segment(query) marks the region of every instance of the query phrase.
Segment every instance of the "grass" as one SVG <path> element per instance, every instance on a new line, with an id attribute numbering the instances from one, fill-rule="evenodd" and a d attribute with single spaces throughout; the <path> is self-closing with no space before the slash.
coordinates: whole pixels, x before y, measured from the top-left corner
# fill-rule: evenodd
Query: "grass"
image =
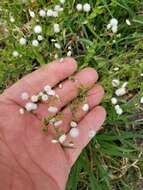
<path id="1" fill-rule="evenodd" d="M 68 46 L 72 46 L 72 54 L 78 62 L 79 69 L 89 66 L 93 67 L 98 71 L 100 78 L 100 83 L 105 87 L 106 95 L 102 104 L 107 109 L 108 115 L 107 119 L 102 129 L 82 153 L 72 170 L 67 186 L 67 190 L 141 190 L 143 187 L 143 140 L 143 120 L 143 109 L 140 104 L 140 97 L 143 96 L 143 77 L 139 74 L 143 73 L 143 3 L 139 0 L 82 0 L 82 3 L 87 2 L 91 4 L 92 9 L 90 13 L 77 12 L 75 8 L 79 1 L 73 0 L 67 0 L 64 6 L 64 11 L 60 13 L 59 17 L 55 18 L 39 18 L 38 13 L 39 9 L 43 7 L 48 9 L 59 3 L 59 0 L 49 1 L 44 0 L 30 1 L 3 0 L 0 3 L 0 92 L 1 92 L 26 74 L 31 72 L 43 65 L 54 59 L 56 53 L 60 57 L 66 56 Z M 128 94 L 118 99 L 119 103 L 125 112 L 119 117 L 115 112 L 114 107 L 111 103 L 111 98 L 114 94 L 115 89 L 112 86 L 111 82 L 113 78 L 119 79 L 122 83 L 128 80 Z M 31 45 L 31 40 L 36 38 L 36 34 L 33 34 L 32 29 L 37 22 L 42 26 L 44 39 L 37 48 Z M 107 30 L 107 25 L 112 17 L 118 18 L 119 23 L 118 34 L 113 34 Z M 60 23 L 61 32 L 55 35 L 52 30 L 53 23 Z M 62 47 L 58 51 L 51 42 L 53 38 L 58 40 Z M 20 46 L 19 42 L 19 38 L 25 36 L 29 43 L 25 46 Z M 35 18 L 31 19 L 28 10 L 30 9 L 37 13 Z M 21 56 L 17 57 L 11 56 L 14 50 L 18 51 Z M 15 18 L 15 22 L 9 22 L 10 15 Z M 125 21 L 127 19 L 131 20 L 131 26 L 128 26 Z M 119 67 L 119 71 L 114 71 L 114 67 Z"/>

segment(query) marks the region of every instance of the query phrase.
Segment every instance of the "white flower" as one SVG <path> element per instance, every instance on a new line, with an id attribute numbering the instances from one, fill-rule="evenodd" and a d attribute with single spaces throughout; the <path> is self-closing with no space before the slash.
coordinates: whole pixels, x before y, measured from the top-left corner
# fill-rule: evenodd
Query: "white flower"
<path id="1" fill-rule="evenodd" d="M 82 110 L 85 112 L 89 111 L 89 105 L 87 103 L 82 106 Z"/>
<path id="2" fill-rule="evenodd" d="M 36 47 L 40 44 L 39 43 L 37 40 L 32 40 L 32 45 Z"/>
<path id="3" fill-rule="evenodd" d="M 58 17 L 58 12 L 57 11 L 53 11 L 53 17 Z"/>
<path id="4" fill-rule="evenodd" d="M 37 104 L 36 104 L 32 102 L 28 102 L 27 104 L 26 102 L 25 109 L 28 111 L 36 110 L 37 108 Z"/>
<path id="5" fill-rule="evenodd" d="M 90 130 L 88 135 L 89 135 L 90 140 L 92 138 L 96 135 L 96 131 L 94 130 Z"/>
<path id="6" fill-rule="evenodd" d="M 56 43 L 54 44 L 55 48 L 60 49 L 61 49 L 61 45 L 58 43 Z"/>
<path id="7" fill-rule="evenodd" d="M 59 126 L 64 122 L 61 120 L 57 121 L 54 123 L 55 128 L 56 127 Z"/>
<path id="8" fill-rule="evenodd" d="M 40 25 L 36 25 L 34 28 L 34 32 L 37 33 L 41 33 L 42 31 L 42 27 Z"/>
<path id="9" fill-rule="evenodd" d="M 51 9 L 47 10 L 47 15 L 48 17 L 52 17 L 53 15 L 53 11 L 54 10 Z"/>
<path id="10" fill-rule="evenodd" d="M 58 110 L 58 108 L 53 106 L 50 106 L 48 109 L 48 111 L 52 113 L 56 113 Z"/>
<path id="11" fill-rule="evenodd" d="M 111 30 L 112 30 L 113 33 L 116 33 L 118 31 L 118 27 L 117 26 L 113 26 Z"/>
<path id="12" fill-rule="evenodd" d="M 118 28 L 118 20 L 116 18 L 112 18 L 107 26 L 107 29 L 110 29 L 111 27 L 112 32 L 115 33 L 117 32 Z"/>
<path id="13" fill-rule="evenodd" d="M 50 141 L 54 144 L 58 143 L 58 140 L 54 139 L 53 139 Z"/>
<path id="14" fill-rule="evenodd" d="M 67 53 L 67 55 L 69 58 L 72 54 L 72 51 L 70 49 Z"/>
<path id="15" fill-rule="evenodd" d="M 63 86 L 62 84 L 59 84 L 59 85 L 60 90 Z"/>
<path id="16" fill-rule="evenodd" d="M 112 86 L 114 87 L 118 87 L 120 83 L 121 82 L 117 79 L 113 79 L 112 82 Z"/>
<path id="17" fill-rule="evenodd" d="M 142 78 L 143 74 L 143 73 L 141 73 L 140 75 Z"/>
<path id="18" fill-rule="evenodd" d="M 65 3 L 65 0 L 60 0 L 60 3 L 63 4 Z"/>
<path id="19" fill-rule="evenodd" d="M 83 11 L 85 12 L 89 12 L 91 9 L 91 7 L 89 3 L 85 3 L 83 6 Z"/>
<path id="20" fill-rule="evenodd" d="M 32 18 L 36 17 L 35 16 L 35 15 L 34 11 L 29 10 L 29 13 Z"/>
<path id="21" fill-rule="evenodd" d="M 77 127 L 77 123 L 75 121 L 71 121 L 70 126 L 73 127 Z"/>
<path id="22" fill-rule="evenodd" d="M 62 10 L 60 5 L 55 5 L 54 10 L 58 12 Z"/>
<path id="23" fill-rule="evenodd" d="M 116 105 L 115 108 L 116 113 L 119 115 L 121 115 L 123 112 L 122 108 L 118 105 Z"/>
<path id="24" fill-rule="evenodd" d="M 37 102 L 38 100 L 38 96 L 37 95 L 33 95 L 32 97 L 31 95 L 31 101 L 33 102 Z"/>
<path id="25" fill-rule="evenodd" d="M 21 45 L 25 45 L 26 43 L 26 39 L 22 37 L 23 38 L 20 38 L 19 42 Z"/>
<path id="26" fill-rule="evenodd" d="M 69 133 L 71 137 L 75 138 L 79 136 L 79 129 L 77 128 L 72 128 Z"/>
<path id="27" fill-rule="evenodd" d="M 113 97 L 111 98 L 111 102 L 113 105 L 117 104 L 118 101 L 117 98 Z"/>
<path id="28" fill-rule="evenodd" d="M 37 37 L 39 41 L 42 41 L 43 40 L 43 36 L 42 35 L 38 35 L 38 37 Z"/>
<path id="29" fill-rule="evenodd" d="M 126 24 L 130 26 L 131 24 L 130 20 L 128 19 L 126 19 Z"/>
<path id="30" fill-rule="evenodd" d="M 76 9 L 79 11 L 81 11 L 83 8 L 82 3 L 81 5 L 80 3 L 76 5 Z"/>
<path id="31" fill-rule="evenodd" d="M 56 94 L 54 90 L 51 90 L 47 91 L 47 94 L 50 96 L 55 96 L 55 94 Z"/>
<path id="32" fill-rule="evenodd" d="M 66 135 L 64 134 L 60 136 L 58 140 L 61 144 L 62 143 L 66 140 Z"/>
<path id="33" fill-rule="evenodd" d="M 59 24 L 55 23 L 53 27 L 54 31 L 54 33 L 59 33 L 60 32 L 60 28 Z"/>
<path id="34" fill-rule="evenodd" d="M 20 114 L 24 114 L 24 109 L 22 108 L 20 108 L 19 111 Z"/>
<path id="35" fill-rule="evenodd" d="M 16 51 L 13 51 L 12 53 L 13 57 L 18 57 L 19 55 L 20 54 Z"/>
<path id="36" fill-rule="evenodd" d="M 46 15 L 46 11 L 43 9 L 42 8 L 39 12 L 39 14 L 41 17 L 45 17 Z"/>
<path id="37" fill-rule="evenodd" d="M 143 103 L 143 97 L 141 97 L 140 102 L 142 105 Z"/>
<path id="38" fill-rule="evenodd" d="M 21 95 L 21 99 L 26 100 L 28 100 L 29 96 L 30 95 L 26 92 L 23 92 Z"/>
<path id="39" fill-rule="evenodd" d="M 113 28 L 113 26 L 117 26 L 118 24 L 118 20 L 115 18 L 113 18 L 110 20 L 110 24 Z"/>
<path id="40" fill-rule="evenodd" d="M 118 71 L 119 69 L 119 67 L 117 67 L 113 68 L 114 71 Z"/>
<path id="41" fill-rule="evenodd" d="M 115 91 L 116 96 L 117 95 L 118 96 L 122 96 L 126 94 L 126 89 L 122 87 L 118 89 Z"/>
<path id="42" fill-rule="evenodd" d="M 47 101 L 48 100 L 48 96 L 45 94 L 44 93 L 41 97 L 42 101 Z"/>
<path id="43" fill-rule="evenodd" d="M 10 16 L 10 21 L 11 23 L 15 22 L 15 20 L 13 16 Z"/>
<path id="44" fill-rule="evenodd" d="M 46 85 L 44 88 L 44 91 L 48 92 L 51 91 L 51 86 L 50 85 Z"/>

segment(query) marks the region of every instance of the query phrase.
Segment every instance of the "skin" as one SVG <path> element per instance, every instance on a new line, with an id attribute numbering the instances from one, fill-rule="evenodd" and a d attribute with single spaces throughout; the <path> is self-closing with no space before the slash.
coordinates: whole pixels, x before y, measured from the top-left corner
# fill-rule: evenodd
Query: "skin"
<path id="1" fill-rule="evenodd" d="M 75 60 L 71 58 L 66 58 L 62 61 L 55 61 L 24 77 L 11 87 L 6 90 L 0 97 L 0 174 L 0 188 L 6 190 L 47 190 L 49 189 L 54 190 L 64 190 L 72 166 L 78 157 L 84 147 L 88 144 L 91 139 L 89 138 L 88 134 L 91 129 L 97 131 L 99 130 L 105 119 L 106 115 L 104 108 L 99 105 L 104 95 L 104 90 L 100 85 L 96 84 L 98 77 L 97 72 L 91 68 L 87 68 L 75 74 L 77 68 L 77 64 Z M 59 143 L 55 144 L 51 143 L 51 139 L 55 136 L 55 134 L 51 126 L 48 126 L 49 132 L 46 134 L 41 130 L 43 126 L 42 117 L 51 115 L 47 112 L 48 105 L 45 103 L 40 103 L 38 109 L 34 113 L 26 112 L 22 115 L 19 113 L 19 109 L 25 105 L 26 101 L 20 98 L 22 92 L 28 92 L 30 96 L 40 92 L 46 84 L 48 84 L 53 87 L 56 92 L 60 97 L 60 101 L 56 100 L 54 104 L 63 115 L 63 124 L 61 127 L 63 131 L 67 133 L 67 137 L 66 141 L 68 142 L 71 138 L 68 133 L 69 129 L 69 124 L 73 116 L 69 104 L 79 93 L 79 88 L 81 85 L 89 88 L 87 95 L 87 101 L 90 107 L 90 111 L 84 112 L 81 108 L 81 103 L 77 103 L 76 108 L 74 112 L 74 116 L 78 123 L 78 126 L 80 133 L 78 138 L 74 139 L 74 148 L 64 148 Z M 74 74 L 75 75 L 75 81 L 69 80 L 68 77 Z M 59 88 L 57 84 L 62 81 L 63 88 Z"/>

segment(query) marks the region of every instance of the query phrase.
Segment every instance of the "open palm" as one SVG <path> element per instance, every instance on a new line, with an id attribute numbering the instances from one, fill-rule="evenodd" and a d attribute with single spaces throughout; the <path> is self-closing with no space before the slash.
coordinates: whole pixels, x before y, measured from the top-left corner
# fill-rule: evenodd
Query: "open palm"
<path id="1" fill-rule="evenodd" d="M 97 131 L 105 120 L 106 114 L 104 108 L 98 106 L 104 95 L 104 91 L 102 87 L 96 83 L 98 76 L 95 70 L 91 68 L 86 68 L 82 70 L 74 75 L 74 80 L 70 80 L 69 78 L 76 70 L 77 66 L 75 61 L 71 58 L 66 58 L 61 61 L 55 61 L 26 76 L 4 92 L 0 98 L 0 175 L 0 188 L 6 190 L 12 189 L 19 190 L 64 190 L 68 176 L 71 168 L 80 153 L 90 140 L 89 134 L 90 130 Z M 54 102 L 54 105 L 58 108 L 58 112 L 62 113 L 63 117 L 63 123 L 61 127 L 62 131 L 67 134 L 67 141 L 72 140 L 69 134 L 69 125 L 73 118 L 73 114 L 70 108 L 71 101 L 79 95 L 81 85 L 90 88 L 87 93 L 87 102 L 90 108 L 88 112 L 83 111 L 81 102 L 77 102 L 76 107 L 74 110 L 74 118 L 78 122 L 79 136 L 73 140 L 74 144 L 73 148 L 65 148 L 59 143 L 55 144 L 50 142 L 54 138 L 55 132 L 52 127 L 53 126 L 48 125 L 48 134 L 39 129 L 43 129 L 43 118 L 51 115 L 48 111 L 48 103 L 40 103 L 37 109 L 33 112 L 25 112 L 22 116 L 19 112 L 19 109 L 25 105 L 26 101 L 21 99 L 21 94 L 24 92 L 28 92 L 30 96 L 39 93 L 47 83 L 53 88 L 60 99 Z M 59 82 L 62 83 L 62 88 L 58 87 Z"/>

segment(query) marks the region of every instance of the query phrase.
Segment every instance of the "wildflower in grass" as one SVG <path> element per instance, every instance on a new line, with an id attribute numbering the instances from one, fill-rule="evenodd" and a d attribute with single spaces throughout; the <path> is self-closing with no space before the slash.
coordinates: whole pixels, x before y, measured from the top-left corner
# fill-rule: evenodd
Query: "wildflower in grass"
<path id="1" fill-rule="evenodd" d="M 61 144 L 62 143 L 65 141 L 67 136 L 64 134 L 62 135 L 58 138 L 58 140 Z"/>
<path id="2" fill-rule="evenodd" d="M 122 96 L 126 94 L 126 88 L 122 87 L 120 88 L 115 91 L 116 96 L 117 95 L 118 96 Z"/>
<path id="3" fill-rule="evenodd" d="M 10 16 L 10 22 L 13 23 L 15 22 L 15 18 L 12 16 Z"/>
<path id="4" fill-rule="evenodd" d="M 91 9 L 91 7 L 89 3 L 85 3 L 83 6 L 83 11 L 85 12 L 89 12 Z"/>
<path id="5" fill-rule="evenodd" d="M 77 12 L 78 11 L 82 11 L 83 8 L 82 3 L 81 5 L 80 3 L 76 5 Z"/>
<path id="6" fill-rule="evenodd" d="M 143 74 L 143 73 L 141 73 L 140 75 L 142 78 Z"/>
<path id="7" fill-rule="evenodd" d="M 126 24 L 130 26 L 131 24 L 130 20 L 128 19 L 126 19 Z"/>
<path id="8" fill-rule="evenodd" d="M 116 18 L 112 18 L 107 26 L 107 29 L 110 29 L 111 27 L 112 32 L 115 33 L 117 32 L 118 28 L 118 20 Z"/>
<path id="9" fill-rule="evenodd" d="M 59 24 L 55 23 L 53 27 L 54 31 L 54 33 L 59 33 L 60 32 L 60 28 Z"/>
<path id="10" fill-rule="evenodd" d="M 70 49 L 67 53 L 67 57 L 70 57 L 72 55 L 72 51 Z"/>
<path id="11" fill-rule="evenodd" d="M 26 39 L 22 37 L 22 39 L 21 37 L 19 41 L 20 45 L 26 45 Z"/>
<path id="12" fill-rule="evenodd" d="M 122 108 L 118 105 L 116 105 L 115 108 L 116 113 L 119 115 L 121 115 L 123 112 Z"/>
<path id="13" fill-rule="evenodd" d="M 55 5 L 54 10 L 54 11 L 58 12 L 63 11 L 63 9 L 60 5 Z"/>
<path id="14" fill-rule="evenodd" d="M 117 104 L 118 101 L 117 98 L 113 97 L 111 98 L 111 102 L 113 105 Z"/>
<path id="15" fill-rule="evenodd" d="M 140 102 L 142 105 L 143 103 L 143 97 L 141 97 Z"/>
<path id="16" fill-rule="evenodd" d="M 114 87 L 118 87 L 120 83 L 121 82 L 117 79 L 113 79 L 112 82 L 112 86 Z"/>
<path id="17" fill-rule="evenodd" d="M 20 54 L 16 51 L 13 51 L 12 53 L 13 57 L 18 57 L 19 55 Z"/>
<path id="18" fill-rule="evenodd" d="M 61 45 L 58 43 L 56 43 L 54 44 L 55 48 L 60 49 L 61 49 Z"/>
<path id="19" fill-rule="evenodd" d="M 38 35 L 38 37 L 37 37 L 39 41 L 42 41 L 44 39 L 42 35 Z"/>
<path id="20" fill-rule="evenodd" d="M 118 71 L 119 69 L 119 67 L 117 67 L 113 68 L 114 71 Z"/>
<path id="21" fill-rule="evenodd" d="M 82 107 L 82 110 L 85 112 L 89 111 L 89 106 L 86 102 Z"/>
<path id="22" fill-rule="evenodd" d="M 29 10 L 29 14 L 33 19 L 35 16 L 35 15 L 34 11 Z"/>
<path id="23" fill-rule="evenodd" d="M 21 95 L 21 99 L 24 100 L 28 100 L 29 98 L 29 94 L 27 92 L 23 92 Z"/>
<path id="24" fill-rule="evenodd" d="M 36 40 L 32 40 L 32 45 L 36 47 L 40 44 L 39 43 L 38 40 L 34 39 Z"/>
<path id="25" fill-rule="evenodd" d="M 39 12 L 39 14 L 41 17 L 45 17 L 46 15 L 46 11 L 43 9 L 42 8 Z"/>
<path id="26" fill-rule="evenodd" d="M 34 32 L 37 33 L 41 33 L 42 31 L 42 27 L 40 25 L 36 25 L 34 28 Z"/>
<path id="27" fill-rule="evenodd" d="M 30 112 L 30 111 L 38 109 L 37 108 L 37 104 L 36 104 L 32 102 L 28 102 L 27 104 L 26 102 L 25 108 L 26 110 Z"/>
<path id="28" fill-rule="evenodd" d="M 51 106 L 48 108 L 48 111 L 52 113 L 56 113 L 58 111 L 57 107 Z"/>
<path id="29" fill-rule="evenodd" d="M 79 129 L 77 128 L 72 128 L 69 133 L 72 138 L 75 138 L 79 136 Z"/>
<path id="30" fill-rule="evenodd" d="M 77 123 L 75 121 L 71 121 L 70 124 L 71 127 L 77 127 Z"/>
<path id="31" fill-rule="evenodd" d="M 54 10 L 51 9 L 47 10 L 47 15 L 48 17 L 52 17 L 53 15 L 53 11 Z"/>
<path id="32" fill-rule="evenodd" d="M 96 135 L 96 131 L 94 130 L 90 130 L 88 135 L 90 139 L 92 138 Z"/>
<path id="33" fill-rule="evenodd" d="M 65 3 L 65 0 L 60 0 L 60 3 L 63 4 Z"/>

